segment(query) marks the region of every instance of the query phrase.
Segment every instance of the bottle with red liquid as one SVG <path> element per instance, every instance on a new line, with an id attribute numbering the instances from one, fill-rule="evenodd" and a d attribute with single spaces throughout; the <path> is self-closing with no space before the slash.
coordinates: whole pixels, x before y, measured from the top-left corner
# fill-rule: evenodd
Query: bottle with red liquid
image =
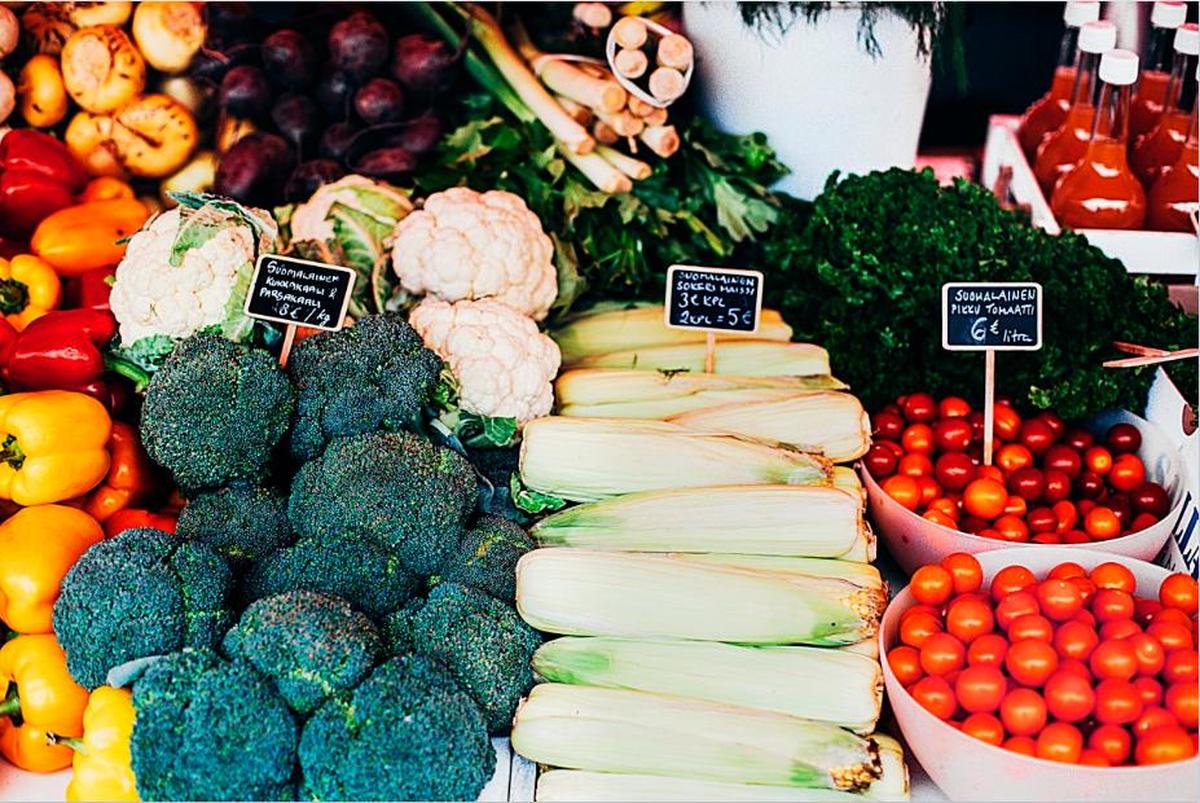
<path id="1" fill-rule="evenodd" d="M 1140 229 L 1146 220 L 1146 193 L 1127 161 L 1131 91 L 1138 77 L 1138 57 L 1132 51 L 1116 49 L 1102 55 L 1099 71 L 1100 83 L 1092 133 L 1082 160 L 1058 182 L 1051 199 L 1051 209 L 1060 225 L 1074 229 Z"/>
<path id="2" fill-rule="evenodd" d="M 1163 169 L 1175 163 L 1188 135 L 1190 119 L 1189 110 L 1195 102 L 1196 83 L 1190 79 L 1195 74 L 1197 57 L 1200 52 L 1200 28 L 1194 22 L 1178 27 L 1174 37 L 1175 55 L 1165 101 L 1165 107 L 1157 123 L 1151 131 L 1136 140 L 1130 155 L 1130 164 L 1144 185 L 1149 189 Z"/>
<path id="3" fill-rule="evenodd" d="M 1147 228 L 1160 231 L 1196 232 L 1195 216 L 1200 212 L 1200 137 L 1197 126 L 1197 104 L 1193 103 L 1189 131 L 1178 158 L 1173 164 L 1164 169 L 1151 188 L 1148 198 Z M 1195 77 L 1200 81 L 1200 70 Z"/>
<path id="4" fill-rule="evenodd" d="M 1100 4 L 1091 0 L 1074 0 L 1066 3 L 1064 14 L 1065 30 L 1061 41 L 1056 69 L 1048 92 L 1032 104 L 1023 115 L 1017 137 L 1027 158 L 1031 161 L 1035 159 L 1038 146 L 1046 135 L 1060 126 L 1065 119 L 1070 106 L 1071 94 L 1081 53 L 1078 42 L 1080 25 L 1099 20 Z"/>
<path id="5" fill-rule="evenodd" d="M 1091 135 L 1094 116 L 1093 96 L 1097 83 L 1097 74 L 1101 55 L 1115 47 L 1116 29 L 1113 23 L 1106 21 L 1094 21 L 1080 27 L 1079 46 L 1081 54 L 1073 85 L 1071 106 L 1063 123 L 1043 139 L 1038 149 L 1034 167 L 1035 175 L 1046 197 L 1050 197 L 1058 180 L 1073 168 L 1085 154 Z"/>
<path id="6" fill-rule="evenodd" d="M 1164 108 L 1173 57 L 1173 39 L 1175 30 L 1186 22 L 1187 6 L 1182 2 L 1154 2 L 1151 14 L 1151 29 L 1147 44 L 1143 51 L 1142 72 L 1133 96 L 1131 112 L 1131 136 L 1135 138 L 1149 131 L 1156 123 Z"/>

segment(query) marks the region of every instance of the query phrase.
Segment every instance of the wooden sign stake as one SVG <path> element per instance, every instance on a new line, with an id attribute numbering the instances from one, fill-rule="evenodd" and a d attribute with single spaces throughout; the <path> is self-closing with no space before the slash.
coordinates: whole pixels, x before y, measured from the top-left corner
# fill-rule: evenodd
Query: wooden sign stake
<path id="1" fill-rule="evenodd" d="M 713 331 L 707 331 L 706 337 L 705 373 L 714 373 L 715 367 L 715 358 L 716 336 Z"/>
<path id="2" fill-rule="evenodd" d="M 291 324 L 286 327 L 279 357 L 279 362 L 281 367 L 286 367 L 295 338 L 297 330 L 297 325 Z"/>
<path id="3" fill-rule="evenodd" d="M 984 404 L 984 427 L 983 460 L 985 465 L 992 466 L 993 456 L 994 418 L 995 353 L 995 349 L 985 349 L 985 381 Z"/>

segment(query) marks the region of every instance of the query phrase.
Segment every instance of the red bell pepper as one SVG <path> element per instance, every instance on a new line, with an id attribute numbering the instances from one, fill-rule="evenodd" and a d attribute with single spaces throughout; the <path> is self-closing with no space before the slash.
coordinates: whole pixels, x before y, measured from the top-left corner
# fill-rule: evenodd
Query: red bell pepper
<path id="1" fill-rule="evenodd" d="M 63 308 L 81 308 L 105 310 L 109 309 L 112 281 L 115 274 L 115 267 L 104 267 L 87 271 L 64 282 Z"/>
<path id="2" fill-rule="evenodd" d="M 136 508 L 125 508 L 114 513 L 104 522 L 105 537 L 112 538 L 129 528 L 153 528 L 172 533 L 176 531 L 178 514 L 168 512 L 154 512 L 146 509 Z"/>
<path id="3" fill-rule="evenodd" d="M 25 239 L 41 220 L 50 214 L 73 203 L 75 196 L 85 188 L 86 176 L 82 168 L 62 142 L 43 132 L 26 129 L 12 130 L 0 140 L 0 228 L 6 234 Z"/>

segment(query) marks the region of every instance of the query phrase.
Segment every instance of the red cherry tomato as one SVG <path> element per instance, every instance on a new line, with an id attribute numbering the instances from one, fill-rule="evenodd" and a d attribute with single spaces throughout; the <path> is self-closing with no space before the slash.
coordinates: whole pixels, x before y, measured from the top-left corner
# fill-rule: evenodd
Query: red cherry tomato
<path id="1" fill-rule="evenodd" d="M 1073 620 L 1060 624 L 1054 635 L 1053 644 L 1061 657 L 1082 660 L 1087 660 L 1099 642 L 1099 637 L 1093 628 L 1081 622 Z"/>
<path id="2" fill-rule="evenodd" d="M 999 602 L 1008 595 L 1036 585 L 1037 579 L 1028 568 L 1018 565 L 1012 565 L 1001 569 L 993 578 L 990 588 L 990 594 L 993 600 Z M 1034 599 L 1035 609 L 1027 612 L 1036 612 L 1036 599 Z"/>
<path id="3" fill-rule="evenodd" d="M 1035 501 L 1042 498 L 1044 491 L 1044 475 L 1040 470 L 1031 466 L 1014 470 L 1007 478 L 1007 488 L 1010 493 L 1021 497 L 1029 502 Z"/>
<path id="4" fill-rule="evenodd" d="M 1054 626 L 1046 617 L 1039 614 L 1025 614 L 1014 619 L 1009 625 L 1007 632 L 1008 638 L 1014 642 L 1025 639 L 1032 639 L 1044 641 L 1050 643 L 1054 633 Z"/>
<path id="5" fill-rule="evenodd" d="M 1091 610 L 1099 622 L 1103 623 L 1118 620 L 1130 620 L 1134 617 L 1135 607 L 1133 597 L 1129 592 L 1111 588 L 1102 588 L 1097 591 L 1091 603 Z"/>
<path id="6" fill-rule="evenodd" d="M 1004 732 L 1002 723 L 993 713 L 973 713 L 963 720 L 961 728 L 963 733 L 997 747 L 1001 746 L 1004 741 Z"/>
<path id="7" fill-rule="evenodd" d="M 1168 621 L 1159 621 L 1155 620 L 1147 629 L 1146 632 L 1158 639 L 1168 653 L 1183 649 L 1193 649 L 1195 645 L 1192 632 L 1189 628 L 1176 622 Z"/>
<path id="8" fill-rule="evenodd" d="M 1151 482 L 1144 482 L 1131 492 L 1131 502 L 1134 510 L 1139 513 L 1149 513 L 1161 519 L 1169 512 L 1169 497 L 1161 485 Z"/>
<path id="9" fill-rule="evenodd" d="M 929 476 L 920 476 L 916 478 L 920 495 L 919 505 L 923 506 L 927 505 L 935 499 L 942 495 L 943 492 L 940 486 Z"/>
<path id="10" fill-rule="evenodd" d="M 1056 531 L 1060 533 L 1064 533 L 1075 528 L 1079 518 L 1079 513 L 1077 507 L 1071 502 L 1063 500 L 1054 503 L 1052 511 L 1056 519 Z"/>
<path id="11" fill-rule="evenodd" d="M 1014 495 L 1010 495 L 1006 503 L 1003 513 L 1011 516 L 1022 517 L 1026 515 L 1028 511 L 1028 506 L 1026 502 L 1022 497 Z"/>
<path id="12" fill-rule="evenodd" d="M 1030 532 L 1036 534 L 1052 534 L 1057 541 L 1058 518 L 1050 508 L 1040 507 L 1029 511 L 1026 517 Z"/>
<path id="13" fill-rule="evenodd" d="M 1111 639 L 1102 641 L 1092 652 L 1089 661 L 1089 666 L 1092 672 L 1097 678 L 1127 681 L 1134 677 L 1138 670 L 1138 661 L 1134 647 L 1124 639 Z"/>
<path id="14" fill-rule="evenodd" d="M 993 527 L 999 534 L 1001 539 L 1010 542 L 1024 542 L 1029 540 L 1030 530 L 1024 519 L 1017 515 L 1005 514 L 996 519 L 993 523 Z"/>
<path id="15" fill-rule="evenodd" d="M 1079 761 L 1083 748 L 1084 737 L 1081 731 L 1076 727 L 1065 722 L 1052 722 L 1039 733 L 1036 740 L 1036 757 L 1060 763 L 1075 764 Z"/>
<path id="16" fill-rule="evenodd" d="M 1107 540 L 1120 535 L 1121 527 L 1118 517 L 1109 507 L 1097 506 L 1089 511 L 1084 519 L 1084 531 L 1094 540 Z"/>
<path id="17" fill-rule="evenodd" d="M 1136 655 L 1138 666 L 1138 674 L 1145 676 L 1153 677 L 1163 670 L 1166 660 L 1166 654 L 1160 642 L 1151 635 L 1144 633 L 1138 633 L 1128 637 L 1128 641 L 1133 647 Z"/>
<path id="18" fill-rule="evenodd" d="M 874 438 L 895 441 L 899 440 L 905 428 L 905 422 L 902 416 L 898 413 L 886 411 L 882 411 L 875 414 L 872 418 Z"/>
<path id="19" fill-rule="evenodd" d="M 1048 643 L 1039 639 L 1022 639 L 1011 644 L 1005 658 L 1005 668 L 1009 676 L 1022 685 L 1032 687 L 1041 687 L 1058 668 L 1059 658 L 1053 647 Z"/>
<path id="20" fill-rule="evenodd" d="M 1012 752 L 1032 757 L 1036 756 L 1036 744 L 1035 740 L 1028 736 L 1014 736 L 1004 741 L 1003 748 Z"/>
<path id="21" fill-rule="evenodd" d="M 969 666 L 990 666 L 999 668 L 1003 666 L 1004 661 L 1008 648 L 1008 641 L 1001 635 L 994 633 L 989 633 L 977 637 L 968 645 L 967 660 Z"/>
<path id="22" fill-rule="evenodd" d="M 1119 639 L 1128 639 L 1133 636 L 1142 633 L 1141 627 L 1131 619 L 1121 618 L 1102 623 L 1100 627 L 1099 634 L 1102 640 Z"/>
<path id="23" fill-rule="evenodd" d="M 983 576 L 981 566 L 978 561 L 973 555 L 959 552 L 950 554 L 943 558 L 940 565 L 951 573 L 954 584 L 954 593 L 959 594 L 967 594 L 977 592 L 981 588 Z"/>
<path id="24" fill-rule="evenodd" d="M 978 478 L 971 481 L 966 487 L 963 494 L 963 504 L 966 511 L 972 515 L 987 520 L 993 519 L 1001 514 L 1008 499 L 1007 491 L 1002 483 L 993 479 Z"/>
<path id="25" fill-rule="evenodd" d="M 1047 578 L 1062 579 L 1068 580 L 1079 577 L 1087 577 L 1087 572 L 1085 568 L 1077 563 L 1068 561 L 1057 565 L 1048 573 Z"/>
<path id="26" fill-rule="evenodd" d="M 942 625 L 940 617 L 925 611 L 902 619 L 900 626 L 900 639 L 902 643 L 919 649 L 929 637 L 942 631 Z"/>
<path id="27" fill-rule="evenodd" d="M 931 395 L 921 392 L 909 394 L 904 400 L 902 407 L 905 418 L 912 423 L 933 421 L 937 413 L 937 403 Z"/>
<path id="28" fill-rule="evenodd" d="M 1091 570 L 1089 577 L 1098 589 L 1110 589 L 1122 591 L 1132 595 L 1136 592 L 1136 579 L 1132 571 L 1120 563 L 1109 561 L 1098 565 Z"/>
<path id="29" fill-rule="evenodd" d="M 970 666 L 959 673 L 955 683 L 955 692 L 959 705 L 965 710 L 971 713 L 991 713 L 998 709 L 1007 691 L 1008 683 L 1002 672 L 997 668 L 989 666 Z"/>
<path id="30" fill-rule="evenodd" d="M 1088 470 L 1100 475 L 1105 475 L 1111 470 L 1113 463 L 1113 458 L 1111 453 L 1107 448 L 1100 446 L 1089 447 L 1083 454 L 1084 464 Z"/>
<path id="31" fill-rule="evenodd" d="M 1072 428 L 1065 433 L 1062 439 L 1064 443 L 1079 452 L 1082 452 L 1094 443 L 1095 439 L 1091 432 L 1085 429 L 1079 428 Z"/>
<path id="32" fill-rule="evenodd" d="M 944 676 L 962 669 L 966 664 L 966 649 L 962 641 L 949 633 L 942 632 L 931 635 L 922 645 L 920 649 L 920 659 L 921 667 L 926 674 Z"/>
<path id="33" fill-rule="evenodd" d="M 1143 706 L 1142 713 L 1130 728 L 1136 738 L 1140 738 L 1153 728 L 1165 725 L 1179 726 L 1178 721 L 1172 713 L 1166 709 L 1158 706 Z"/>
<path id="34" fill-rule="evenodd" d="M 1051 430 L 1055 439 L 1061 438 L 1065 427 L 1063 420 L 1051 410 L 1045 410 L 1037 414 L 1037 419 L 1045 423 Z"/>
<path id="35" fill-rule="evenodd" d="M 1113 425 L 1106 434 L 1105 441 L 1109 449 L 1115 454 L 1135 453 L 1140 447 L 1142 440 L 1139 430 L 1131 424 L 1122 422 Z"/>
<path id="36" fill-rule="evenodd" d="M 967 644 L 972 643 L 975 639 L 993 631 L 995 624 L 994 614 L 989 603 L 978 598 L 964 597 L 951 601 L 946 614 L 946 631 Z"/>
<path id="37" fill-rule="evenodd" d="M 948 418 L 966 418 L 972 411 L 970 404 L 963 398 L 952 396 L 946 396 L 938 403 L 938 416 L 943 419 Z"/>
<path id="38" fill-rule="evenodd" d="M 1073 488 L 1075 494 L 1083 500 L 1096 500 L 1104 493 L 1105 489 L 1103 478 L 1094 472 L 1088 470 L 1080 473 L 1074 481 Z"/>
<path id="39" fill-rule="evenodd" d="M 926 513 L 931 512 L 937 512 L 952 522 L 956 521 L 959 515 L 959 510 L 957 504 L 953 500 L 946 496 L 942 496 L 930 501 L 926 507 Z"/>
<path id="40" fill-rule="evenodd" d="M 932 429 L 928 424 L 916 423 L 907 427 L 901 435 L 901 444 L 907 453 L 918 453 L 929 455 L 933 453 Z"/>
<path id="41" fill-rule="evenodd" d="M 995 609 L 996 622 L 1000 628 L 1006 631 L 1015 620 L 1023 616 L 1039 614 L 1039 607 L 1034 586 L 1029 588 L 1009 593 L 998 602 Z"/>
<path id="42" fill-rule="evenodd" d="M 897 473 L 914 478 L 931 476 L 933 472 L 933 463 L 928 455 L 921 453 L 909 453 L 900 458 L 897 465 Z"/>
<path id="43" fill-rule="evenodd" d="M 889 448 L 877 443 L 871 446 L 864 459 L 864 463 L 871 476 L 877 480 L 881 480 L 895 473 L 898 463 L 895 453 Z"/>
<path id="44" fill-rule="evenodd" d="M 1141 676 L 1134 678 L 1133 683 L 1138 690 L 1145 707 L 1160 706 L 1164 697 L 1164 690 L 1162 684 L 1153 678 Z"/>
<path id="45" fill-rule="evenodd" d="M 1050 619 L 1056 622 L 1064 622 L 1074 617 L 1083 606 L 1083 597 L 1077 586 L 1069 580 L 1054 578 L 1048 578 L 1040 583 L 1037 590 L 1037 597 L 1042 612 Z"/>
<path id="46" fill-rule="evenodd" d="M 1072 671 L 1059 669 L 1046 682 L 1044 688 L 1045 701 L 1050 714 L 1057 719 L 1067 722 L 1077 722 L 1086 718 L 1091 714 L 1095 704 L 1095 694 L 1090 680 Z"/>
<path id="47" fill-rule="evenodd" d="M 1036 691 L 1026 688 L 1017 688 L 1008 692 L 1002 700 L 1000 708 L 1000 717 L 1006 731 L 1015 736 L 1031 736 L 1040 732 L 1047 722 L 1047 708 L 1044 700 Z"/>
<path id="48" fill-rule="evenodd" d="M 1083 462 L 1079 451 L 1065 444 L 1056 444 L 1049 447 L 1043 455 L 1043 468 L 1048 471 L 1058 471 L 1063 473 L 1073 480 L 1082 470 Z"/>
<path id="49" fill-rule="evenodd" d="M 1143 737 L 1139 739 L 1135 749 L 1135 761 L 1137 765 L 1152 765 L 1172 763 L 1186 760 L 1197 754 L 1196 739 L 1180 726 L 1165 725 L 1148 730 Z"/>
<path id="50" fill-rule="evenodd" d="M 977 471 L 976 466 L 965 454 L 954 452 L 947 452 L 939 456 L 934 465 L 934 477 L 943 488 L 953 491 L 960 491 L 966 487 L 976 475 Z"/>
<path id="51" fill-rule="evenodd" d="M 911 578 L 910 589 L 914 597 L 922 604 L 933 606 L 939 606 L 946 602 L 954 592 L 954 582 L 953 577 L 947 569 L 935 564 L 931 564 L 919 567 Z"/>
<path id="52" fill-rule="evenodd" d="M 957 710 L 957 704 L 952 687 L 944 678 L 935 676 L 925 676 L 918 681 L 908 690 L 915 701 L 940 719 L 949 720 Z"/>
<path id="53" fill-rule="evenodd" d="M 920 665 L 918 649 L 907 645 L 899 645 L 891 649 L 887 655 L 888 665 L 901 684 L 907 687 L 921 678 L 924 674 Z"/>
<path id="54" fill-rule="evenodd" d="M 1015 441 L 1022 422 L 1018 413 L 1009 405 L 997 403 L 994 408 L 994 430 L 996 437 L 1005 442 Z"/>
<path id="55" fill-rule="evenodd" d="M 1128 493 L 1137 489 L 1145 480 L 1145 467 L 1141 459 L 1133 454 L 1122 454 L 1116 458 L 1107 476 L 1108 483 L 1116 490 Z"/>
<path id="56" fill-rule="evenodd" d="M 1134 722 L 1141 714 L 1144 706 L 1137 688 L 1130 681 L 1114 678 L 1105 678 L 1095 688 L 1096 699 L 1094 716 L 1100 723 L 1123 725 Z"/>
<path id="57" fill-rule="evenodd" d="M 903 507 L 914 512 L 918 508 L 921 498 L 921 490 L 916 480 L 911 477 L 896 474 L 888 477 L 881 483 L 881 487 L 889 496 Z"/>
<path id="58" fill-rule="evenodd" d="M 1112 724 L 1102 724 L 1093 730 L 1088 739 L 1088 746 L 1104 756 L 1111 765 L 1123 764 L 1129 756 L 1132 749 L 1132 738 L 1128 730 L 1118 725 Z"/>
<path id="59" fill-rule="evenodd" d="M 1133 519 L 1128 529 L 1129 532 L 1139 532 L 1157 523 L 1159 518 L 1149 513 L 1139 513 Z"/>
<path id="60" fill-rule="evenodd" d="M 1034 460 L 1032 452 L 1026 446 L 1016 443 L 1008 443 L 1000 448 L 995 457 L 995 462 L 1007 475 L 1020 469 L 1033 465 Z"/>
<path id="61" fill-rule="evenodd" d="M 1195 683 L 1181 682 L 1174 683 L 1167 687 L 1164 698 L 1165 706 L 1183 726 L 1193 730 L 1197 727 L 1200 714 L 1200 690 Z"/>
<path id="62" fill-rule="evenodd" d="M 1169 576 L 1161 585 L 1159 591 L 1159 601 L 1165 608 L 1179 610 L 1191 616 L 1195 616 L 1200 602 L 1200 587 L 1196 579 L 1181 573 L 1176 573 Z"/>
<path id="63" fill-rule="evenodd" d="M 970 424 L 962 419 L 944 419 L 934 423 L 932 427 L 933 442 L 937 450 L 941 452 L 965 452 L 971 443 L 972 436 Z"/>
<path id="64" fill-rule="evenodd" d="M 1055 433 L 1045 421 L 1039 418 L 1025 419 L 1018 432 L 1017 441 L 1028 448 L 1035 455 L 1041 455 L 1055 442 Z"/>

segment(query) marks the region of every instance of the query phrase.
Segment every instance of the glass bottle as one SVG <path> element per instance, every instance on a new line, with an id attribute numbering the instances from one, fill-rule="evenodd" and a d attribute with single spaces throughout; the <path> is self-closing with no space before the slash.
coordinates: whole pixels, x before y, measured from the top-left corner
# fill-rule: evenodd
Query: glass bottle
<path id="1" fill-rule="evenodd" d="M 1131 136 L 1135 138 L 1149 131 L 1155 124 L 1164 107 L 1173 57 L 1173 39 L 1175 30 L 1186 21 L 1187 11 L 1186 4 L 1181 2 L 1154 2 L 1151 14 L 1151 29 L 1147 44 L 1143 51 L 1142 72 L 1135 91 L 1131 107 Z"/>
<path id="2" fill-rule="evenodd" d="M 1070 105 L 1072 90 L 1076 73 L 1082 53 L 1079 48 L 1079 26 L 1099 20 L 1100 4 L 1089 0 L 1073 0 L 1066 4 L 1064 15 L 1065 28 L 1060 45 L 1057 64 L 1049 90 L 1029 107 L 1023 115 L 1018 133 L 1020 144 L 1028 159 L 1032 162 L 1036 155 L 1037 147 L 1048 133 L 1058 128 L 1066 118 Z"/>
<path id="3" fill-rule="evenodd" d="M 1079 40 L 1081 55 L 1073 86 L 1071 106 L 1062 124 L 1043 139 L 1038 149 L 1033 171 L 1045 196 L 1049 198 L 1058 180 L 1084 156 L 1091 134 L 1094 115 L 1093 97 L 1097 83 L 1097 74 L 1101 55 L 1115 47 L 1116 29 L 1113 23 L 1106 21 L 1096 21 L 1081 25 Z"/>
<path id="4" fill-rule="evenodd" d="M 1151 187 L 1148 198 L 1147 229 L 1196 233 L 1195 217 L 1200 210 L 1200 141 L 1197 128 L 1197 111 L 1195 103 L 1192 109 L 1188 136 L 1175 163 L 1165 169 Z M 1196 77 L 1200 81 L 1200 72 Z"/>
<path id="5" fill-rule="evenodd" d="M 1196 83 L 1190 79 L 1195 74 L 1197 56 L 1200 52 L 1200 28 L 1194 22 L 1178 27 L 1175 36 L 1175 55 L 1165 101 L 1165 107 L 1156 124 L 1149 132 L 1136 140 L 1130 155 L 1130 164 L 1145 186 L 1150 187 L 1163 169 L 1175 163 L 1188 135 L 1191 109 L 1195 101 Z"/>
<path id="6" fill-rule="evenodd" d="M 1058 182 L 1051 199 L 1051 209 L 1060 225 L 1074 229 L 1140 229 L 1146 218 L 1146 193 L 1127 161 L 1132 86 L 1138 78 L 1138 57 L 1132 51 L 1110 50 L 1102 56 L 1099 71 L 1100 83 L 1093 128 L 1083 159 Z"/>

